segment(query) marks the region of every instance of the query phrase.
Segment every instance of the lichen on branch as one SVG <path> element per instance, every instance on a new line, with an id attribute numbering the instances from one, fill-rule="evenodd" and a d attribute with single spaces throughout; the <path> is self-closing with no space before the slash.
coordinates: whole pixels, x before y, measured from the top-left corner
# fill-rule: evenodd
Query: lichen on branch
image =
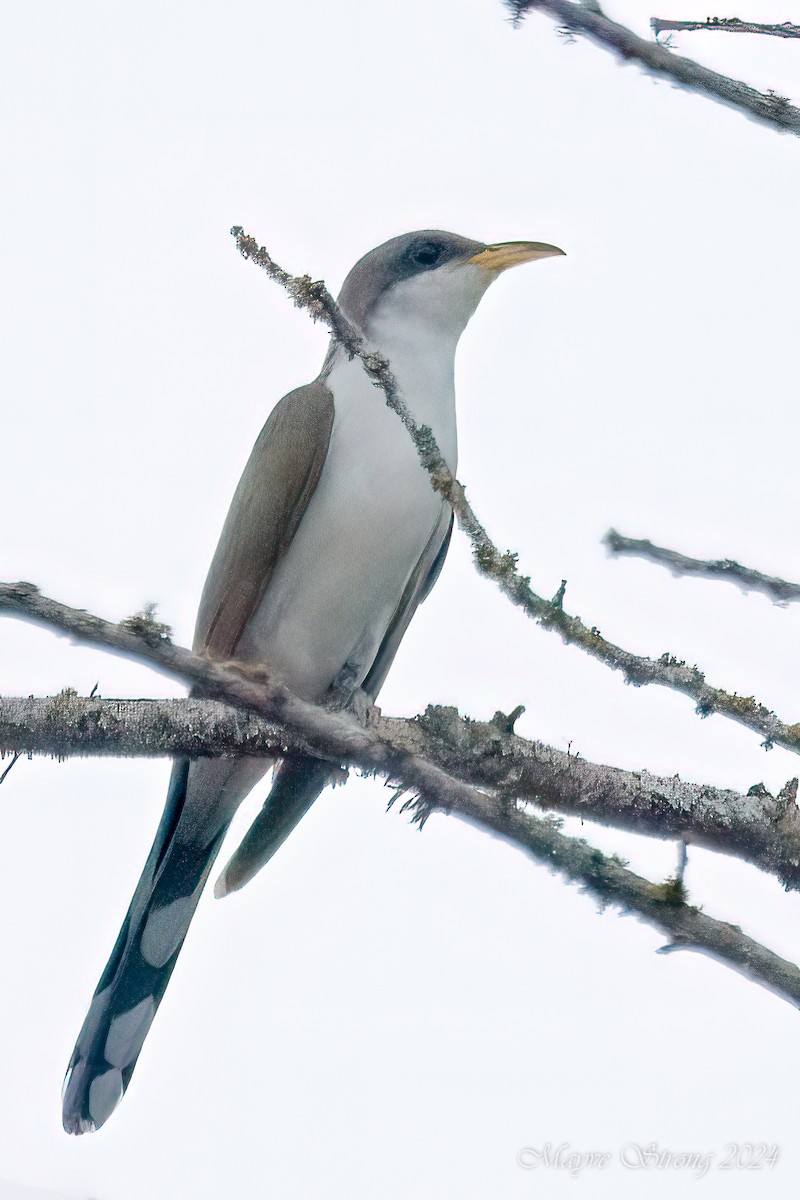
<path id="1" fill-rule="evenodd" d="M 747 84 L 716 72 L 692 60 L 677 54 L 655 40 L 651 42 L 606 16 L 597 0 L 581 2 L 577 0 L 503 0 L 517 26 L 530 12 L 540 12 L 559 22 L 559 29 L 573 36 L 581 35 L 620 58 L 623 63 L 634 62 L 652 75 L 669 79 L 680 86 L 721 103 L 778 130 L 800 136 L 800 109 L 792 105 L 788 98 L 773 91 L 761 92 Z"/>
<path id="2" fill-rule="evenodd" d="M 314 319 L 323 321 L 348 352 L 362 359 L 376 386 L 384 392 L 388 406 L 396 412 L 411 435 L 423 465 L 428 470 L 433 486 L 450 501 L 460 528 L 468 538 L 477 570 L 496 584 L 507 598 L 544 628 L 556 631 L 566 644 L 576 645 L 614 670 L 621 671 L 626 681 L 636 686 L 655 684 L 683 693 L 694 701 L 696 713 L 704 717 L 716 713 L 738 722 L 761 736 L 766 749 L 776 745 L 800 753 L 800 725 L 788 725 L 753 697 L 743 697 L 707 683 L 703 673 L 667 651 L 656 659 L 633 654 L 603 637 L 596 625 L 588 626 L 564 610 L 565 580 L 551 601 L 532 591 L 530 577 L 519 573 L 517 553 L 498 549 L 467 499 L 464 486 L 449 471 L 430 428 L 418 425 L 404 401 L 387 359 L 369 347 L 357 329 L 348 320 L 322 282 L 311 284 L 309 275 L 294 277 L 276 264 L 264 247 L 237 225 L 230 230 L 242 255 L 256 263 L 287 290 L 297 305 L 306 308 Z"/>
<path id="3" fill-rule="evenodd" d="M 297 749 L 337 763 L 350 763 L 385 776 L 393 786 L 410 793 L 405 806 L 420 826 L 432 812 L 456 815 L 520 847 L 566 879 L 580 884 L 604 905 L 613 904 L 669 934 L 672 947 L 693 948 L 715 958 L 800 1008 L 800 970 L 732 926 L 714 919 L 689 904 L 683 886 L 670 879 L 657 884 L 633 874 L 616 856 L 607 856 L 583 840 L 564 835 L 555 816 L 537 817 L 519 804 L 519 780 L 508 793 L 500 789 L 488 792 L 456 777 L 422 756 L 405 738 L 394 744 L 373 728 L 362 727 L 349 713 L 333 711 L 305 702 L 271 679 L 267 670 L 207 660 L 165 639 L 156 641 L 144 631 L 140 634 L 44 597 L 33 585 L 0 584 L 0 610 L 149 663 L 203 688 L 204 693 L 267 718 L 273 724 L 265 731 L 269 752 L 284 753 Z M 453 714 L 447 710 L 430 710 L 414 724 L 430 739 L 452 725 Z M 69 690 L 47 702 L 52 707 L 44 722 L 57 720 L 79 701 Z M 514 737 L 505 731 L 513 714 L 500 714 L 491 725 L 489 758 L 495 757 L 498 739 Z M 775 812 L 786 817 L 794 808 L 795 785 L 777 798 Z M 94 726 L 101 729 L 108 712 L 102 701 L 87 701 L 82 716 L 101 716 Z M 30 719 L 22 740 L 27 743 L 37 734 Z M 466 721 L 460 727 L 469 742 L 473 733 Z M 768 802 L 764 789 L 756 794 L 757 803 Z M 69 739 L 62 749 L 68 754 L 71 748 Z"/>
<path id="4" fill-rule="evenodd" d="M 704 560 L 690 557 L 679 552 L 656 545 L 647 539 L 630 538 L 610 528 L 603 540 L 611 555 L 638 557 L 666 567 L 676 576 L 691 576 L 718 581 L 734 583 L 745 591 L 759 591 L 770 597 L 774 603 L 781 605 L 800 600 L 800 585 L 775 576 L 768 575 L 729 559 Z"/>

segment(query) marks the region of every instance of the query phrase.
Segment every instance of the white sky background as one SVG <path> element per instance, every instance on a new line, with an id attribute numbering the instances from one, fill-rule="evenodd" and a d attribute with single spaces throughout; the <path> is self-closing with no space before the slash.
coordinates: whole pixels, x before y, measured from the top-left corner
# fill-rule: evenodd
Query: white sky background
<path id="1" fill-rule="evenodd" d="M 240 222 L 289 270 L 324 277 L 334 290 L 361 253 L 396 233 L 435 225 L 487 241 L 534 238 L 563 245 L 569 256 L 509 273 L 491 290 L 463 337 L 458 362 L 461 479 L 498 544 L 515 548 L 536 589 L 549 596 L 568 578 L 566 607 L 631 649 L 695 660 L 714 682 L 760 699 L 797 720 L 800 610 L 606 555 L 599 541 L 609 525 L 700 555 L 727 556 L 798 579 L 797 416 L 798 143 L 705 100 L 654 82 L 587 45 L 567 46 L 541 17 L 512 32 L 498 2 L 242 3 L 7 5 L 0 68 L 5 133 L 0 163 L 3 361 L 0 579 L 31 579 L 57 598 L 119 620 L 152 599 L 186 645 L 205 573 L 236 481 L 266 414 L 283 393 L 317 374 L 327 336 L 234 249 L 228 227 Z M 629 1141 L 722 1154 L 726 1142 L 774 1141 L 784 1156 L 773 1172 L 713 1170 L 697 1187 L 702 1196 L 789 1196 L 800 1178 L 796 1141 L 800 1024 L 793 1008 L 701 956 L 654 954 L 664 938 L 633 920 L 606 913 L 517 852 L 453 820 L 434 817 L 421 836 L 386 805 L 381 783 L 356 779 L 323 797 L 258 881 L 222 905 L 206 895 L 123 1105 L 97 1136 L 69 1140 L 60 1128 L 60 1086 L 69 1055 L 149 846 L 165 796 L 166 761 L 20 762 L 2 787 L 0 1177 L 99 1200 L 221 1196 L 484 1200 L 488 1197 L 674 1195 L 683 1176 L 610 1167 L 578 1179 L 520 1170 L 516 1152 L 548 1141 L 615 1153 Z M 528 621 L 471 568 L 464 538 L 457 536 L 439 586 L 414 621 L 380 700 L 385 712 L 410 715 L 437 701 L 482 717 L 526 703 L 518 730 L 592 759 L 745 789 L 760 779 L 773 791 L 798 770 L 797 758 L 718 717 L 700 722 L 688 700 L 656 688 L 639 690 Z M 4 618 L 0 623 L 0 691 L 49 695 L 67 685 L 108 696 L 183 695 L 183 688 L 145 669 Z M 800 955 L 800 900 L 746 866 L 693 850 L 688 878 L 694 899 L 796 961 Z M 682 52 L 754 84 L 800 98 L 800 45 L 772 39 L 686 33 L 675 40 Z M 584 827 L 583 833 L 657 879 L 674 870 L 675 847 Z M 706 17 L 706 8 L 685 1 L 656 8 L 620 2 L 611 11 L 646 33 L 648 16 Z M 737 15 L 780 21 L 793 14 L 752 1 Z M 263 798 L 262 788 L 245 805 L 229 847 Z"/>

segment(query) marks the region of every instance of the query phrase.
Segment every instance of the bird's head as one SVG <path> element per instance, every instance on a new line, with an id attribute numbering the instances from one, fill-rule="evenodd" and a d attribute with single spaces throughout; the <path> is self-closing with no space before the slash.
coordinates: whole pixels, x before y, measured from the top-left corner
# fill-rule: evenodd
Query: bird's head
<path id="1" fill-rule="evenodd" d="M 437 230 L 424 230 L 396 237 L 370 251 L 350 270 L 339 296 L 339 304 L 345 313 L 378 347 L 387 340 L 396 340 L 399 331 L 406 330 L 409 337 L 425 332 L 446 340 L 454 346 L 489 285 L 506 269 L 523 263 L 565 253 L 558 248 L 547 243 L 520 241 L 487 245 L 455 234 Z"/>

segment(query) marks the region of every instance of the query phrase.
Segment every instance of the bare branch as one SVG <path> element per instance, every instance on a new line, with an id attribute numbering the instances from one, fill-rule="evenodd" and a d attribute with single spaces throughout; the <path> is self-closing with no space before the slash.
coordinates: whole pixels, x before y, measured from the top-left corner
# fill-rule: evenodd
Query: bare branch
<path id="1" fill-rule="evenodd" d="M 393 750 L 419 756 L 460 781 L 510 799 L 522 799 L 550 811 L 580 817 L 629 832 L 687 843 L 735 856 L 778 877 L 786 888 L 800 888 L 800 814 L 796 802 L 797 780 L 791 780 L 775 798 L 759 783 L 746 795 L 728 790 L 595 764 L 509 732 L 509 719 L 498 713 L 489 723 L 462 718 L 455 708 L 429 705 L 423 715 L 410 719 L 379 717 L 371 728 Z M 0 698 L 0 752 L 49 754 L 61 758 L 73 755 L 151 756 L 243 754 L 270 755 L 309 750 L 302 737 L 251 712 L 214 700 L 104 700 L 80 697 L 69 689 L 52 698 Z M 341 761 L 357 762 L 343 752 Z"/>
<path id="2" fill-rule="evenodd" d="M 457 510 L 458 495 L 454 498 L 451 492 L 461 490 L 448 468 L 429 427 L 418 424 L 402 398 L 399 387 L 386 358 L 368 346 L 360 332 L 346 317 L 322 281 L 312 281 L 309 275 L 293 276 L 277 265 L 265 248 L 239 226 L 234 226 L 230 231 L 242 256 L 262 268 L 269 277 L 283 286 L 297 306 L 306 309 L 314 321 L 319 321 L 328 327 L 333 337 L 351 356 L 360 358 L 368 375 L 376 386 L 384 392 L 387 404 L 398 416 L 410 435 L 423 465 L 431 475 L 432 486 L 448 498 Z"/>
<path id="3" fill-rule="evenodd" d="M 478 788 L 532 803 L 551 812 L 578 817 L 621 830 L 667 840 L 678 840 L 734 856 L 776 876 L 786 888 L 800 888 L 800 812 L 796 804 L 797 780 L 789 780 L 775 798 L 758 782 L 745 794 L 681 780 L 678 776 L 659 777 L 644 770 L 633 772 L 593 762 L 505 731 L 500 713 L 490 723 L 461 718 L 454 707 L 429 706 L 423 715 L 411 720 L 381 718 L 376 731 L 398 749 L 400 745 Z"/>
<path id="4" fill-rule="evenodd" d="M 714 560 L 696 559 L 656 545 L 647 539 L 634 539 L 621 534 L 610 528 L 603 540 L 612 555 L 627 555 L 642 558 L 666 567 L 676 576 L 685 575 L 734 583 L 746 591 L 759 591 L 768 595 L 775 603 L 784 605 L 791 601 L 800 601 L 800 585 L 775 577 L 764 574 L 730 559 Z"/>
<path id="5" fill-rule="evenodd" d="M 795 1006 L 800 1008 L 800 971 L 797 966 L 777 956 L 744 934 L 739 927 L 718 921 L 686 903 L 682 885 L 676 879 L 654 884 L 629 871 L 619 859 L 604 855 L 584 841 L 561 834 L 552 820 L 535 818 L 520 810 L 499 810 L 481 796 L 478 807 L 470 810 L 460 805 L 458 814 L 505 839 L 524 847 L 537 859 L 562 876 L 580 885 L 602 904 L 613 904 L 653 925 L 672 939 L 662 950 L 692 949 L 703 953 L 732 968 Z"/>
<path id="6" fill-rule="evenodd" d="M 605 904 L 614 903 L 671 936 L 674 946 L 700 949 L 796 1006 L 800 1006 L 800 970 L 744 935 L 738 928 L 715 920 L 686 904 L 683 886 L 674 880 L 656 885 L 629 872 L 618 859 L 609 858 L 580 840 L 561 835 L 553 818 L 537 818 L 519 809 L 517 801 L 483 792 L 459 780 L 409 750 L 392 748 L 371 729 L 362 728 L 351 716 L 306 703 L 275 682 L 263 668 L 243 668 L 243 664 L 211 662 L 173 644 L 150 613 L 136 615 L 136 633 L 130 632 L 130 622 L 117 625 L 43 597 L 33 584 L 0 584 L 0 610 L 143 661 L 201 686 L 204 692 L 250 709 L 283 726 L 295 745 L 333 762 L 349 761 L 398 781 L 414 795 L 402 806 L 421 827 L 433 811 L 458 815 L 528 850 L 533 856 L 569 880 L 579 883 Z"/>
<path id="7" fill-rule="evenodd" d="M 770 91 L 762 93 L 744 83 L 722 75 L 691 60 L 675 54 L 657 42 L 643 39 L 626 27 L 608 18 L 596 4 L 580 4 L 570 0 L 503 0 L 518 24 L 529 11 L 539 11 L 557 20 L 563 28 L 574 34 L 582 34 L 626 61 L 634 61 L 654 75 L 670 78 L 683 87 L 721 102 L 781 131 L 800 136 L 800 109 L 792 106 L 787 98 Z"/>
<path id="8" fill-rule="evenodd" d="M 717 712 L 760 734 L 767 749 L 776 744 L 800 753 L 800 724 L 788 725 L 752 697 L 742 697 L 708 684 L 702 672 L 667 652 L 656 660 L 631 653 L 602 637 L 599 630 L 566 613 L 563 608 L 565 580 L 551 601 L 532 591 L 529 578 L 518 573 L 516 552 L 499 552 L 467 500 L 464 487 L 450 474 L 429 427 L 417 425 L 401 398 L 387 360 L 369 349 L 321 282 L 312 283 L 309 276 L 293 277 L 276 265 L 264 248 L 237 226 L 231 231 L 243 256 L 251 259 L 287 289 L 297 305 L 308 309 L 314 318 L 324 321 L 349 352 L 360 357 L 375 383 L 386 394 L 387 402 L 398 414 L 414 440 L 420 459 L 430 474 L 433 486 L 451 502 L 460 527 L 469 539 L 477 571 L 493 580 L 508 599 L 544 628 L 556 630 L 567 644 L 576 645 L 614 670 L 622 671 L 626 681 L 635 685 L 656 684 L 683 693 L 694 701 L 698 714 L 705 717 Z"/>
<path id="9" fill-rule="evenodd" d="M 737 18 L 724 18 L 710 17 L 703 21 L 686 21 L 652 18 L 650 24 L 656 35 L 668 31 L 688 32 L 702 30 L 746 33 L 789 38 L 800 38 L 800 26 L 787 21 L 781 24 L 766 24 L 743 21 Z"/>
<path id="10" fill-rule="evenodd" d="M 708 954 L 794 1005 L 800 1007 L 800 970 L 743 934 L 739 928 L 713 919 L 686 903 L 683 885 L 674 879 L 656 885 L 628 871 L 618 858 L 609 858 L 583 841 L 563 835 L 552 818 L 538 818 L 520 809 L 516 800 L 484 793 L 456 779 L 413 753 L 388 747 L 373 731 L 359 727 L 353 718 L 306 703 L 271 681 L 263 669 L 243 673 L 236 664 L 212 663 L 172 644 L 154 621 L 152 630 L 138 618 L 138 633 L 42 597 L 32 584 L 0 585 L 0 608 L 79 638 L 144 661 L 201 685 L 203 689 L 278 721 L 308 749 L 332 761 L 350 760 L 400 781 L 416 794 L 402 806 L 421 827 L 433 811 L 458 815 L 526 849 L 534 857 L 570 881 L 577 882 L 604 904 L 615 904 L 671 936 L 672 947 L 691 948 Z"/>
<path id="11" fill-rule="evenodd" d="M 206 697 L 223 699 L 252 710 L 279 724 L 299 740 L 296 747 L 337 764 L 347 758 L 365 769 L 401 777 L 422 796 L 446 805 L 448 794 L 455 788 L 455 795 L 465 786 L 431 765 L 404 752 L 396 752 L 382 742 L 372 730 L 361 726 L 352 715 L 341 711 L 332 711 L 303 700 L 276 681 L 264 667 L 234 662 L 212 661 L 173 644 L 155 621 L 149 626 L 137 615 L 137 632 L 131 632 L 129 620 L 118 625 L 44 597 L 31 583 L 0 584 L 0 611 L 41 624 L 82 641 L 137 659 L 197 686 Z"/>
<path id="12" fill-rule="evenodd" d="M 5 768 L 0 775 L 0 785 L 3 783 L 21 756 L 21 752 L 13 752 L 13 756 L 10 762 Z M 0 705 L 2 705 L 2 701 L 0 698 Z"/>
<path id="13" fill-rule="evenodd" d="M 219 700 L 191 697 L 175 699 L 116 699 L 80 696 L 74 689 L 67 688 L 53 697 L 0 697 L 0 755 L 11 753 L 49 756 L 60 760 L 72 757 L 211 757 L 241 755 L 269 757 L 310 751 L 301 736 L 250 710 Z"/>

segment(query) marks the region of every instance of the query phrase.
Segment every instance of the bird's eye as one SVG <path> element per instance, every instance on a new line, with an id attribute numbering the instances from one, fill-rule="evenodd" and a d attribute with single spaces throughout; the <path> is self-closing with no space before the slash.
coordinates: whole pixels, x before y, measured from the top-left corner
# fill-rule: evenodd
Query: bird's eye
<path id="1" fill-rule="evenodd" d="M 431 267 L 435 265 L 440 258 L 441 250 L 440 246 L 431 242 L 426 242 L 414 248 L 411 253 L 411 259 L 417 265 L 423 267 Z"/>

